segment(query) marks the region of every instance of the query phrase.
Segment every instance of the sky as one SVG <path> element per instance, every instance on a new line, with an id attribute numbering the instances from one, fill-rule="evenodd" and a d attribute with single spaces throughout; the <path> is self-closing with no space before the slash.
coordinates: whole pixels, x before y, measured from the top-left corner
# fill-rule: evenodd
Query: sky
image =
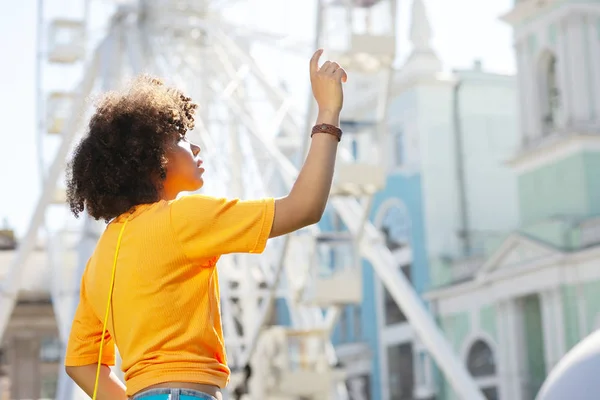
<path id="1" fill-rule="evenodd" d="M 22 0 L 17 2 L 0 1 L 0 112 L 0 188 L 0 228 L 4 219 L 20 236 L 25 232 L 40 193 L 40 182 L 36 145 L 36 92 L 35 88 L 37 0 Z M 447 69 L 470 67 L 475 60 L 481 60 L 485 70 L 503 73 L 514 73 L 514 63 L 511 28 L 499 20 L 499 16 L 509 10 L 515 0 L 424 0 L 429 14 L 434 36 L 433 45 Z M 304 21 L 309 21 L 314 8 L 304 6 L 312 0 L 248 0 L 262 3 L 258 8 L 263 16 L 275 15 L 280 26 L 291 31 L 294 36 L 301 36 L 306 30 Z M 403 59 L 411 48 L 408 41 L 409 17 L 411 0 L 399 0 L 399 56 Z M 44 0 L 56 15 L 65 13 L 84 0 Z M 111 0 L 90 0 L 97 3 Z"/>

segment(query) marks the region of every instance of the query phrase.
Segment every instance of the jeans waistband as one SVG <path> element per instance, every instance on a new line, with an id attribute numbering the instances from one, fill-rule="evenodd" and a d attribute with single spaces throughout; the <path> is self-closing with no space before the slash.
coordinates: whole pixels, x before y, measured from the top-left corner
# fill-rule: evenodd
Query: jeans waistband
<path id="1" fill-rule="evenodd" d="M 167 388 L 158 388 L 156 389 L 150 389 L 137 394 L 130 399 L 133 400 L 195 400 L 199 399 L 206 400 L 217 400 L 215 397 L 206 393 L 191 389 Z"/>

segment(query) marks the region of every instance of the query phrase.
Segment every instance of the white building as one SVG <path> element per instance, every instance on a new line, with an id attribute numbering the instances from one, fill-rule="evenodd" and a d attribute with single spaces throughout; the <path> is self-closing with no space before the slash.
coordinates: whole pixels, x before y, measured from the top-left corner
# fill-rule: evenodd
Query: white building
<path id="1" fill-rule="evenodd" d="M 442 269 L 451 278 L 460 275 L 463 280 L 449 279 L 446 286 L 430 291 L 427 295 L 439 317 L 441 325 L 452 342 L 457 353 L 467 364 L 490 399 L 532 400 L 547 374 L 568 349 L 597 327 L 600 314 L 600 273 L 598 266 L 600 259 L 600 185 L 596 179 L 600 160 L 600 6 L 597 2 L 520 0 L 503 19 L 514 27 L 515 47 L 518 63 L 518 81 L 520 105 L 520 131 L 519 150 L 515 151 L 509 163 L 516 176 L 519 226 L 498 245 L 489 249 L 483 258 L 446 264 Z M 494 214 L 505 207 L 491 199 L 486 213 Z M 445 398 L 456 398 L 450 390 L 444 390 Z"/>

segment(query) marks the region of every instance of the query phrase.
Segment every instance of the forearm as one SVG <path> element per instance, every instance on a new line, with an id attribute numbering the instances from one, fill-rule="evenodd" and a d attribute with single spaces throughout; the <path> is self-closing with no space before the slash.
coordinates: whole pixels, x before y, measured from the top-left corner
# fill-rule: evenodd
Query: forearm
<path id="1" fill-rule="evenodd" d="M 338 140 L 335 136 L 325 133 L 320 133 L 313 136 L 307 157 L 295 183 L 289 195 L 298 204 L 299 210 L 305 210 L 311 220 L 319 220 L 324 212 L 331 188 L 338 145 Z M 316 124 L 324 123 L 339 127 L 339 113 L 323 112 L 319 112 Z"/>
<path id="2" fill-rule="evenodd" d="M 323 215 L 332 185 L 338 141 L 336 136 L 326 133 L 318 133 L 313 136 L 307 157 L 293 186 L 288 196 L 275 200 L 275 209 L 273 222 L 269 237 L 275 237 L 289 233 L 318 222 Z M 316 123 L 333 125 L 339 127 L 341 110 L 343 105 L 343 96 L 342 83 L 347 81 L 347 74 L 337 63 L 326 61 L 321 68 L 318 63 L 323 50 L 319 49 L 314 54 L 310 62 L 310 74 L 312 91 L 319 108 L 319 113 Z"/>
<path id="3" fill-rule="evenodd" d="M 109 367 L 102 365 L 101 367 L 97 395 L 97 400 L 127 400 L 127 397 L 124 384 L 112 373 Z M 97 364 L 75 367 L 67 367 L 67 373 L 73 380 L 88 396 L 92 397 L 94 389 L 97 368 Z"/>

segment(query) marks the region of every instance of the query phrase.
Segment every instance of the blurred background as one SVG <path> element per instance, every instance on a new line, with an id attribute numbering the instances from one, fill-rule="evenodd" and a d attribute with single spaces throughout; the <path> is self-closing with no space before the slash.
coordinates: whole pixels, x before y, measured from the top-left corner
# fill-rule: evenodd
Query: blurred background
<path id="1" fill-rule="evenodd" d="M 186 91 L 201 107 L 192 137 L 204 148 L 206 194 L 242 198 L 286 195 L 305 155 L 316 113 L 308 77 L 308 59 L 317 47 L 325 48 L 324 58 L 339 61 L 348 71 L 338 165 L 327 213 L 318 225 L 270 242 L 263 255 L 229 255 L 220 261 L 223 321 L 232 378 L 224 396 L 232 399 L 533 400 L 551 370 L 570 348 L 599 327 L 600 187 L 595 181 L 600 161 L 600 5 L 595 1 L 519 0 L 29 0 L 0 4 L 0 119 L 4 125 L 0 131 L 0 272 L 0 399 L 86 399 L 64 374 L 62 359 L 83 269 L 106 224 L 86 218 L 73 219 L 65 202 L 64 172 L 71 151 L 86 129 L 96 94 L 121 86 L 143 71 L 154 74 Z"/>

